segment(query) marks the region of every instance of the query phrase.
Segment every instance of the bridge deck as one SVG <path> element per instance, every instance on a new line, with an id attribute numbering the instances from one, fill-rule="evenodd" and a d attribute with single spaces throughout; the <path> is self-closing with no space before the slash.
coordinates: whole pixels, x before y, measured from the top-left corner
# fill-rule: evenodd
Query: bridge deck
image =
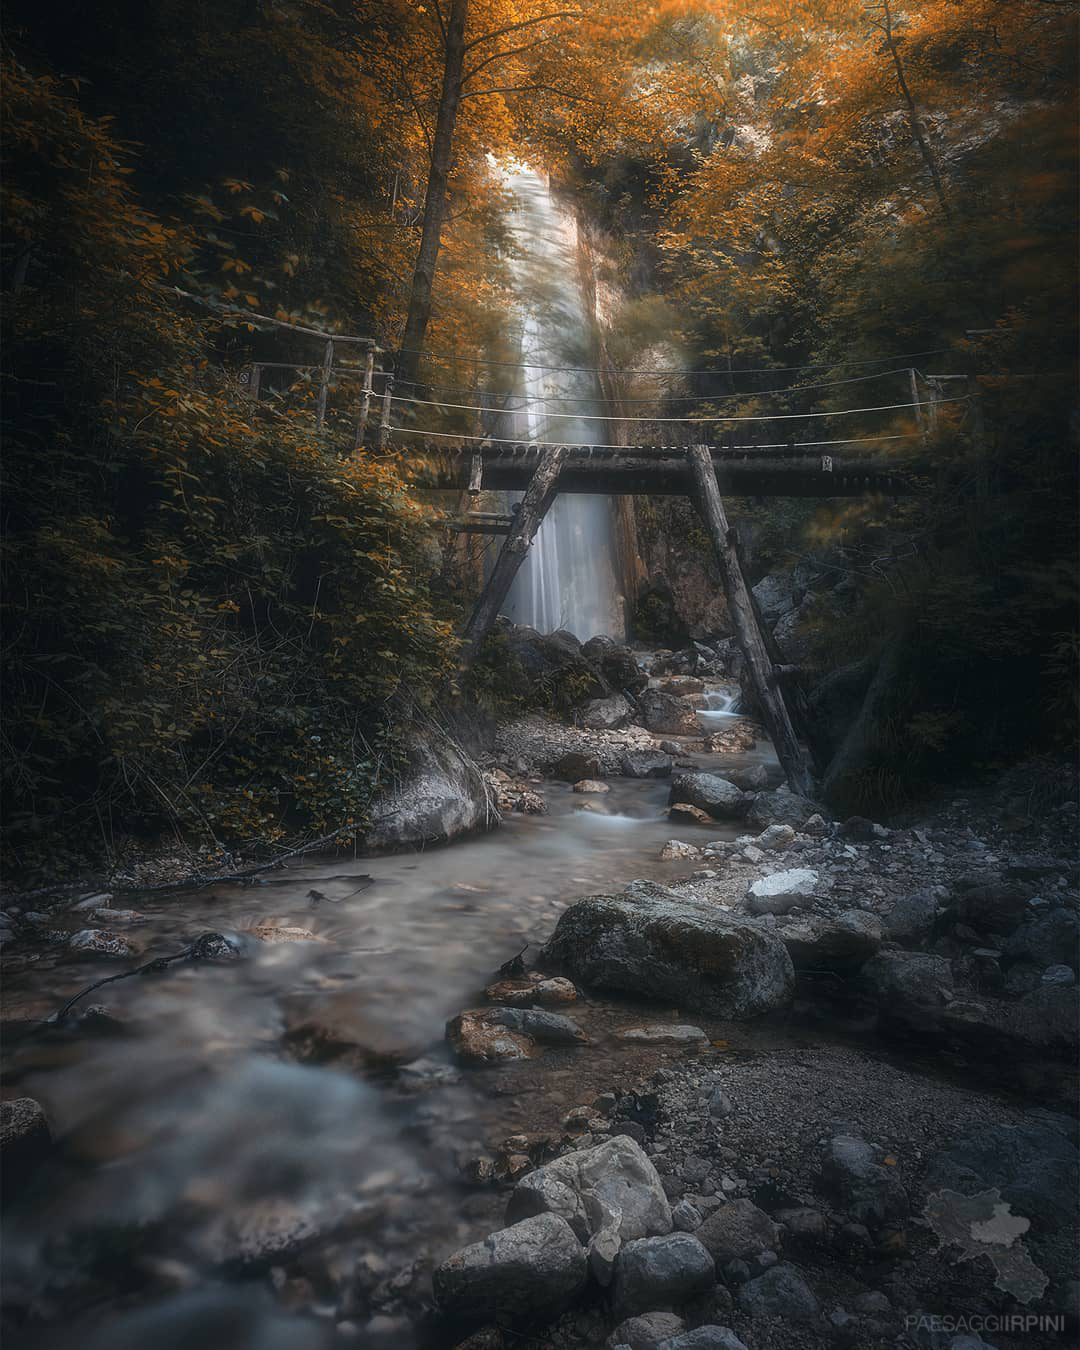
<path id="1" fill-rule="evenodd" d="M 912 474 L 884 458 L 860 452 L 851 456 L 827 455 L 795 446 L 781 451 L 711 445 L 709 449 L 723 495 L 810 497 L 858 496 L 869 492 L 897 496 L 915 492 Z M 568 445 L 559 477 L 559 493 L 671 495 L 693 495 L 694 483 L 686 446 L 633 446 L 621 447 Z M 474 490 L 524 490 L 539 465 L 545 447 L 524 442 L 495 441 L 457 447 L 430 441 L 409 444 L 409 452 L 431 459 L 439 487 L 469 486 Z"/>

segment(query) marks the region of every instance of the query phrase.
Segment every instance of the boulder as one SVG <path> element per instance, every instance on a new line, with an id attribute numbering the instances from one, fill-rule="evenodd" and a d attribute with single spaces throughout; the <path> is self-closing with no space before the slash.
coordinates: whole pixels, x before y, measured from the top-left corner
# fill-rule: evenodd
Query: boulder
<path id="1" fill-rule="evenodd" d="M 768 628 L 774 629 L 781 617 L 796 608 L 794 580 L 788 575 L 770 574 L 758 582 L 751 590 L 762 620 Z"/>
<path id="2" fill-rule="evenodd" d="M 877 662 L 875 657 L 843 666 L 828 673 L 815 685 L 808 698 L 810 713 L 818 734 L 829 750 L 834 751 L 839 747 L 857 717 L 874 674 Z"/>
<path id="3" fill-rule="evenodd" d="M 666 735 L 681 735 L 692 736 L 700 734 L 701 728 L 695 707 L 686 700 L 658 689 L 646 689 L 638 698 L 638 713 L 640 721 L 649 731 Z"/>
<path id="4" fill-rule="evenodd" d="M 829 1239 L 829 1229 L 825 1219 L 821 1212 L 811 1207 L 799 1207 L 778 1211 L 775 1216 L 777 1222 L 783 1225 L 785 1230 L 783 1239 L 785 1250 L 792 1248 L 814 1251 L 826 1245 Z"/>
<path id="5" fill-rule="evenodd" d="M 1016 1126 L 993 1124 L 975 1127 L 930 1156 L 924 1181 L 928 1191 L 947 1189 L 970 1195 L 996 1187 L 1016 1213 L 1054 1230 L 1067 1226 L 1075 1220 L 1075 1199 L 1080 1178 L 1080 1154 L 1071 1140 L 1059 1131 L 1041 1123 Z"/>
<path id="6" fill-rule="evenodd" d="M 876 917 L 859 910 L 848 910 L 836 916 L 810 915 L 788 923 L 779 932 L 796 970 L 822 970 L 845 974 L 856 971 L 878 952 L 881 944 L 881 927 Z"/>
<path id="7" fill-rule="evenodd" d="M 760 832 L 774 824 L 786 824 L 798 831 L 809 818 L 821 810 L 817 804 L 785 787 L 781 787 L 769 791 L 759 792 L 750 804 L 746 816 L 748 824 Z"/>
<path id="8" fill-rule="evenodd" d="M 889 940 L 900 943 L 925 943 L 932 934 L 939 907 L 932 890 L 922 889 L 897 898 L 881 916 L 882 935 Z"/>
<path id="9" fill-rule="evenodd" d="M 509 1198 L 506 1218 L 508 1222 L 540 1214 L 557 1215 L 569 1225 L 582 1244 L 613 1224 L 620 1242 L 670 1233 L 672 1225 L 670 1205 L 655 1168 L 636 1142 L 621 1134 L 592 1147 L 574 1151 L 540 1167 L 520 1180 Z"/>
<path id="10" fill-rule="evenodd" d="M 601 780 L 595 779 L 583 779 L 573 784 L 573 792 L 581 794 L 592 794 L 601 795 L 610 792 L 610 786 Z"/>
<path id="11" fill-rule="evenodd" d="M 615 1316 L 626 1317 L 663 1306 L 676 1306 L 712 1288 L 716 1279 L 714 1259 L 695 1237 L 686 1233 L 667 1234 L 624 1242 L 615 1264 L 613 1290 Z"/>
<path id="12" fill-rule="evenodd" d="M 0 1168 L 4 1189 L 14 1192 L 49 1153 L 52 1147 L 52 1135 L 44 1109 L 37 1100 L 29 1097 L 22 1097 L 0 1103 Z"/>
<path id="13" fill-rule="evenodd" d="M 703 740 L 706 752 L 730 755 L 742 754 L 756 747 L 758 738 L 761 734 L 756 724 L 746 719 L 728 720 L 720 727 L 710 732 Z"/>
<path id="14" fill-rule="evenodd" d="M 135 956 L 141 949 L 130 937 L 109 930 L 99 929 L 83 929 L 71 935 L 68 939 L 68 945 L 72 950 L 99 955 L 124 958 Z"/>
<path id="15" fill-rule="evenodd" d="M 732 783 L 715 774 L 695 772 L 678 775 L 673 781 L 669 799 L 670 803 L 688 803 L 706 812 L 714 819 L 723 820 L 740 819 L 745 815 L 750 799 Z"/>
<path id="16" fill-rule="evenodd" d="M 413 1060 L 424 1047 L 424 1038 L 416 1032 L 407 1019 L 392 1020 L 374 1015 L 369 995 L 347 990 L 325 993 L 296 993 L 285 995 L 281 1001 L 285 1045 L 292 1056 L 302 1062 L 331 1066 L 342 1071 L 361 1072 L 386 1069 Z"/>
<path id="17" fill-rule="evenodd" d="M 605 698 L 593 699 L 586 703 L 580 712 L 577 719 L 580 725 L 590 729 L 613 730 L 626 726 L 631 719 L 633 709 L 625 697 L 619 692 Z"/>
<path id="18" fill-rule="evenodd" d="M 768 769 L 762 764 L 755 764 L 747 766 L 725 766 L 723 777 L 745 793 L 758 793 L 767 788 L 770 777 Z M 707 739 L 711 743 L 711 737 Z"/>
<path id="19" fill-rule="evenodd" d="M 543 954 L 544 964 L 567 971 L 581 983 L 658 999 L 684 1008 L 740 1019 L 786 1005 L 792 995 L 794 971 L 780 937 L 752 919 L 725 911 L 703 900 L 681 896 L 649 883 L 638 883 L 619 896 L 601 895 L 586 897 L 565 909 Z"/>
<path id="20" fill-rule="evenodd" d="M 632 651 L 628 647 L 616 645 L 605 651 L 599 666 L 605 678 L 614 689 L 628 692 L 635 696 L 645 689 L 648 683 L 648 675 L 638 662 Z"/>
<path id="21" fill-rule="evenodd" d="M 435 1269 L 432 1276 L 436 1303 L 442 1312 L 456 1318 L 482 1320 L 501 1317 L 513 1322 L 555 1313 L 583 1287 L 587 1278 L 586 1255 L 577 1237 L 566 1221 L 552 1213 L 541 1213 L 494 1233 L 482 1241 L 460 1249 Z"/>
<path id="22" fill-rule="evenodd" d="M 580 644 L 571 633 L 560 631 L 546 636 L 525 625 L 515 625 L 500 619 L 496 629 L 498 641 L 507 666 L 509 679 L 520 684 L 522 690 L 543 690 L 546 703 L 567 709 L 588 699 L 603 698 L 611 692 L 599 671 L 585 656 Z"/>
<path id="23" fill-rule="evenodd" d="M 747 1346 L 730 1328 L 713 1325 L 706 1325 L 680 1334 L 659 1344 L 655 1350 L 748 1350 Z"/>
<path id="24" fill-rule="evenodd" d="M 302 1252 L 327 1236 L 322 1222 L 313 1209 L 290 1199 L 272 1198 L 233 1206 L 217 1214 L 201 1238 L 201 1245 L 208 1258 L 227 1274 L 249 1276 L 292 1261 Z"/>
<path id="25" fill-rule="evenodd" d="M 907 1198 L 895 1169 L 878 1163 L 874 1148 L 864 1140 L 853 1134 L 837 1134 L 828 1143 L 822 1165 L 822 1185 L 842 1211 L 859 1222 L 879 1225 L 906 1212 Z"/>
<path id="26" fill-rule="evenodd" d="M 811 667 L 814 661 L 814 642 L 807 629 L 807 620 L 812 616 L 814 601 L 808 597 L 796 607 L 781 615 L 774 629 L 774 636 L 786 663 L 795 665 L 803 669 Z"/>
<path id="27" fill-rule="evenodd" d="M 719 1267 L 733 1260 L 748 1260 L 767 1250 L 775 1250 L 779 1239 L 779 1228 L 766 1214 L 748 1199 L 738 1199 L 723 1205 L 712 1213 L 696 1231 L 695 1236 L 705 1246 Z"/>
<path id="28" fill-rule="evenodd" d="M 621 762 L 621 769 L 624 776 L 635 778 L 662 778 L 670 776 L 673 766 L 673 761 L 670 755 L 658 750 L 637 750 L 625 752 Z"/>
<path id="29" fill-rule="evenodd" d="M 978 884 L 966 889 L 956 897 L 953 908 L 956 916 L 960 921 L 981 932 L 1010 933 L 1027 917 L 1029 900 L 1032 892 L 1029 884 L 997 880 Z"/>
<path id="30" fill-rule="evenodd" d="M 818 872 L 807 868 L 796 868 L 773 873 L 755 881 L 748 887 L 746 904 L 753 914 L 784 914 L 793 908 L 801 906 L 805 908 L 808 901 L 816 895 L 821 884 Z"/>
<path id="31" fill-rule="evenodd" d="M 363 839 L 367 851 L 396 851 L 417 849 L 498 825 L 499 813 L 481 770 L 449 737 L 416 734 L 406 744 L 407 765 L 397 785 L 378 794 L 371 806 L 372 825 Z"/>
<path id="32" fill-rule="evenodd" d="M 953 991 L 953 980 L 950 962 L 941 956 L 901 951 L 883 951 L 862 967 L 859 982 L 865 994 L 878 1002 L 884 1016 L 889 1020 L 907 1021 L 929 1011 L 937 1011 Z"/>
<path id="33" fill-rule="evenodd" d="M 627 1346 L 631 1350 L 656 1350 L 660 1343 L 671 1339 L 685 1329 L 685 1322 L 675 1314 L 667 1312 L 651 1312 L 628 1319 L 615 1328 L 608 1342 L 609 1347 Z"/>
<path id="34" fill-rule="evenodd" d="M 819 1314 L 818 1300 L 795 1267 L 787 1264 L 777 1264 L 740 1287 L 737 1299 L 740 1308 L 751 1316 L 777 1319 L 785 1322 L 804 1323 L 815 1321 Z"/>
<path id="35" fill-rule="evenodd" d="M 1076 970 L 1080 951 L 1080 920 L 1074 911 L 1061 907 L 1055 907 L 1036 917 L 1027 918 L 1007 938 L 1002 949 L 1003 955 L 1009 962 L 1026 961 L 1041 967 L 1065 964 Z"/>
<path id="36" fill-rule="evenodd" d="M 575 751 L 566 753 L 549 765 L 547 772 L 554 779 L 572 784 L 585 779 L 599 779 L 603 772 L 599 759 L 594 755 Z"/>

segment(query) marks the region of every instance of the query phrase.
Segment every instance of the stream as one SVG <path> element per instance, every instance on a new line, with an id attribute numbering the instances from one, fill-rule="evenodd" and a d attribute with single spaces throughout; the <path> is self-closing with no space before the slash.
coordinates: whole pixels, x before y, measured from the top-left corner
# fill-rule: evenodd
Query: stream
<path id="1" fill-rule="evenodd" d="M 680 824 L 667 820 L 667 781 L 613 778 L 604 796 L 575 794 L 567 783 L 543 782 L 548 814 L 508 816 L 498 831 L 427 852 L 354 861 L 304 859 L 251 885 L 118 898 L 138 916 L 112 926 L 138 947 L 128 960 L 74 952 L 63 939 L 96 920 L 75 909 L 8 976 L 4 993 L 7 1052 L 4 1095 L 30 1095 L 44 1102 L 61 1148 L 6 1208 L 6 1296 L 48 1321 L 71 1303 L 93 1323 L 95 1262 L 86 1263 L 87 1245 L 123 1251 L 142 1299 L 150 1287 L 165 1317 L 179 1291 L 213 1286 L 218 1276 L 265 1272 L 267 1251 L 367 1240 L 379 1266 L 408 1265 L 424 1252 L 436 1259 L 477 1232 L 476 1219 L 462 1209 L 461 1163 L 517 1128 L 558 1127 L 559 1115 L 589 1093 L 576 1085 L 595 1075 L 598 1091 L 612 1069 L 604 1022 L 640 1023 L 642 1011 L 591 1006 L 590 1048 L 554 1052 L 510 1075 L 455 1070 L 442 1042 L 445 1018 L 478 1001 L 496 966 L 529 943 L 541 943 L 570 899 L 642 878 L 680 877 L 686 866 L 657 859 L 666 839 L 734 838 L 736 826 Z M 181 949 L 207 930 L 225 934 L 241 953 L 240 959 L 191 962 L 108 986 L 87 996 L 66 1029 L 32 1025 L 92 981 Z M 352 1050 L 336 1062 L 288 1036 L 313 1013 Z M 741 755 L 689 755 L 700 768 L 776 763 L 767 745 Z M 240 1288 L 254 1325 L 264 1316 L 261 1285 Z M 274 941 L 282 929 L 299 929 L 309 937 Z M 127 1345 L 112 1320 L 108 1345 Z M 702 710 L 706 726 L 723 712 Z"/>

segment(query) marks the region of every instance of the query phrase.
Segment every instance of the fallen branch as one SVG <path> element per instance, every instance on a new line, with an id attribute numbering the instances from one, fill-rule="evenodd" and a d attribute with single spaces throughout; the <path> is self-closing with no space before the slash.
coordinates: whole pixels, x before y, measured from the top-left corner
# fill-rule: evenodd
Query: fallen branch
<path id="1" fill-rule="evenodd" d="M 200 935 L 188 947 L 173 955 L 155 958 L 135 969 L 106 977 L 91 984 L 72 997 L 55 1013 L 41 1022 L 40 1026 L 54 1025 L 62 1021 L 73 1006 L 88 994 L 110 983 L 148 973 L 162 971 L 175 962 L 187 959 L 199 960 L 212 958 L 220 952 L 220 944 L 231 946 L 223 936 L 215 932 L 208 932 Z"/>

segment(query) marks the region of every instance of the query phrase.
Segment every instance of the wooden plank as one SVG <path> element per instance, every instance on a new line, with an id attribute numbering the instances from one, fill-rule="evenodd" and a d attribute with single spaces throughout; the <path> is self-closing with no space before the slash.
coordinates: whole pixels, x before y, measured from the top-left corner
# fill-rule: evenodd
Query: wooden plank
<path id="1" fill-rule="evenodd" d="M 321 371 L 316 413 L 316 426 L 320 429 L 324 425 L 327 405 L 328 394 L 334 355 L 334 339 L 329 339 L 326 343 Z"/>
<path id="2" fill-rule="evenodd" d="M 354 439 L 354 451 L 358 451 L 363 448 L 373 389 L 373 383 L 375 348 L 372 343 L 366 348 L 361 399 Z"/>
<path id="3" fill-rule="evenodd" d="M 712 538 L 736 639 L 745 661 L 756 697 L 776 752 L 792 790 L 806 796 L 814 796 L 815 786 L 809 766 L 792 724 L 781 688 L 773 673 L 773 664 L 757 621 L 752 597 L 745 581 L 732 532 L 728 523 L 716 476 L 716 469 L 707 446 L 689 446 L 687 453 L 694 477 L 699 508 Z"/>
<path id="4" fill-rule="evenodd" d="M 559 476 L 567 451 L 563 445 L 545 450 L 515 514 L 514 521 L 500 549 L 494 568 L 483 589 L 464 631 L 464 662 L 467 667 L 474 658 L 495 621 L 532 541 L 556 494 Z"/>

